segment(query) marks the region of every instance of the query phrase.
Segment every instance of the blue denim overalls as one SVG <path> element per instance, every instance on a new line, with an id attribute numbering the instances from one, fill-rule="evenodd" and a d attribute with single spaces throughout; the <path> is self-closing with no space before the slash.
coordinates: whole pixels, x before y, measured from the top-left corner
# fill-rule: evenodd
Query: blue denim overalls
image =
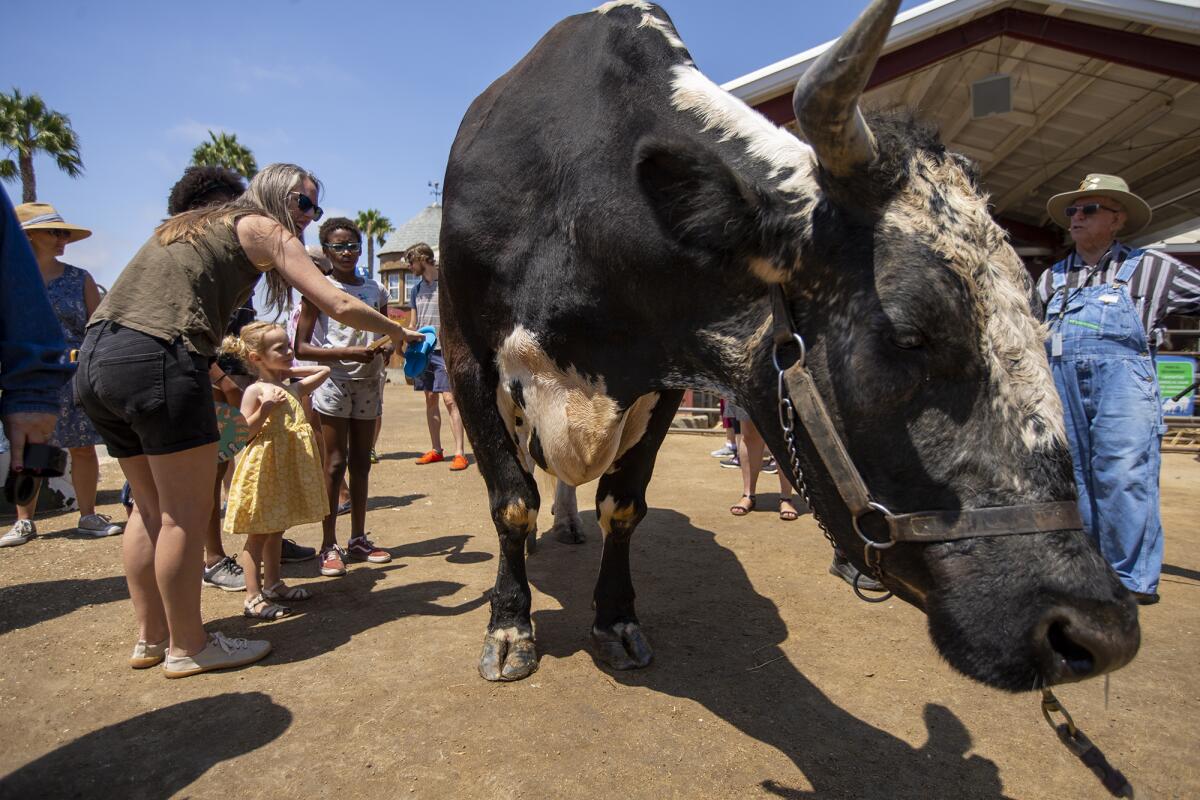
<path id="1" fill-rule="evenodd" d="M 1134 249 L 1124 260 L 1113 283 L 1065 291 L 1067 259 L 1053 265 L 1053 295 L 1046 310 L 1051 334 L 1047 344 L 1053 376 L 1062 401 L 1084 528 L 1128 589 L 1146 594 L 1156 591 L 1163 557 L 1163 536 L 1159 508 L 1160 441 L 1163 433 L 1162 412 L 1152 353 L 1139 315 L 1127 285 L 1144 252 Z"/>

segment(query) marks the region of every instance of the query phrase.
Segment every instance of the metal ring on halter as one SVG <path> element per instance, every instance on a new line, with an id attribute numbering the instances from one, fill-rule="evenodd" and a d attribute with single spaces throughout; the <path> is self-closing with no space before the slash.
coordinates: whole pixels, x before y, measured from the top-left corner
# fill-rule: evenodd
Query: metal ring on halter
<path id="1" fill-rule="evenodd" d="M 860 538 L 869 549 L 880 550 L 888 549 L 894 546 L 896 542 L 890 540 L 886 542 L 878 542 L 866 536 L 862 531 L 859 525 L 859 520 L 870 511 L 865 511 L 852 518 L 852 523 L 855 531 Z M 869 502 L 870 509 L 878 512 L 888 517 L 893 516 L 887 508 L 876 502 Z"/>
<path id="2" fill-rule="evenodd" d="M 792 333 L 792 338 L 799 347 L 800 354 L 795 364 L 804 365 L 806 358 L 806 346 L 801 336 L 796 333 Z M 782 372 L 784 368 L 780 364 L 778 358 L 779 342 L 773 343 L 772 356 L 773 364 L 778 371 Z"/>
<path id="3" fill-rule="evenodd" d="M 885 587 L 882 591 L 884 593 L 873 596 L 864 595 L 864 590 L 860 589 L 859 582 L 865 574 L 857 570 L 852 586 L 854 593 L 862 600 L 869 603 L 881 603 L 893 598 L 893 592 Z"/>

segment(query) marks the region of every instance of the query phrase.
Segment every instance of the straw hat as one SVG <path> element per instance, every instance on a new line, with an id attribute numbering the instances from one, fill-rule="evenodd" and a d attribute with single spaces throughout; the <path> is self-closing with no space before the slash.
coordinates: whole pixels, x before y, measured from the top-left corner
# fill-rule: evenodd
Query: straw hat
<path id="1" fill-rule="evenodd" d="M 1123 208 L 1127 217 L 1125 227 L 1120 231 L 1124 235 L 1130 235 L 1138 231 L 1150 222 L 1152 214 L 1150 207 L 1143 199 L 1129 191 L 1126 181 L 1117 176 L 1096 173 L 1087 175 L 1081 183 L 1078 190 L 1055 195 L 1047 202 L 1047 210 L 1052 220 L 1063 227 L 1069 228 L 1070 222 L 1065 216 L 1065 209 L 1080 197 L 1107 197 L 1119 203 Z"/>
<path id="2" fill-rule="evenodd" d="M 80 241 L 92 235 L 92 231 L 82 227 L 66 223 L 58 212 L 49 203 L 23 203 L 15 207 L 15 212 L 23 230 L 64 230 L 70 233 L 70 242 Z"/>

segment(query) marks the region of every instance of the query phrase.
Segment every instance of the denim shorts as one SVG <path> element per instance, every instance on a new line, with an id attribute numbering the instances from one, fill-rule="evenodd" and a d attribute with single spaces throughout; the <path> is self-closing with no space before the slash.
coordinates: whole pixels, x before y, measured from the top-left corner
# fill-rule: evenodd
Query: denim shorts
<path id="1" fill-rule="evenodd" d="M 76 386 L 80 402 L 107 446 L 110 455 L 117 458 L 175 453 L 219 441 L 219 433 L 206 357 L 187 351 L 180 338 L 169 342 L 109 321 L 103 321 L 88 328 L 80 350 Z"/>
<path id="2" fill-rule="evenodd" d="M 434 350 L 429 356 L 425 370 L 414 378 L 414 390 L 438 393 L 445 393 L 450 392 L 450 385 L 444 359 L 440 350 Z"/>

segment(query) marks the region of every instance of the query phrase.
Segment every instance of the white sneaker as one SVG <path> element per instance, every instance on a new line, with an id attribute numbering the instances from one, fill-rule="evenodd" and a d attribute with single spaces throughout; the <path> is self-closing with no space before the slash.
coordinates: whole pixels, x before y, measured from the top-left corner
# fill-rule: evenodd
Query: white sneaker
<path id="1" fill-rule="evenodd" d="M 271 652 L 271 643 L 265 640 L 249 640 L 242 638 L 230 638 L 219 632 L 210 633 L 208 643 L 204 650 L 191 656 L 177 656 L 168 654 L 163 664 L 163 670 L 167 678 L 180 678 L 209 671 L 240 666 L 255 662 L 263 658 Z"/>
<path id="2" fill-rule="evenodd" d="M 140 640 L 136 643 L 129 661 L 131 667 L 135 669 L 144 669 L 157 665 L 164 660 L 168 647 L 168 638 L 158 643 L 150 643 Z"/>
<path id="3" fill-rule="evenodd" d="M 123 530 L 123 525 L 113 522 L 109 516 L 96 513 L 81 517 L 76 528 L 77 532 L 99 538 L 120 534 Z"/>
<path id="4" fill-rule="evenodd" d="M 717 458 L 724 458 L 734 456 L 737 452 L 735 446 L 731 445 L 728 442 L 720 448 L 711 452 L 710 456 Z"/>
<path id="5" fill-rule="evenodd" d="M 30 520 L 17 520 L 8 532 L 0 536 L 0 547 L 18 546 L 27 543 L 30 539 L 35 538 L 37 534 L 35 524 Z"/>

